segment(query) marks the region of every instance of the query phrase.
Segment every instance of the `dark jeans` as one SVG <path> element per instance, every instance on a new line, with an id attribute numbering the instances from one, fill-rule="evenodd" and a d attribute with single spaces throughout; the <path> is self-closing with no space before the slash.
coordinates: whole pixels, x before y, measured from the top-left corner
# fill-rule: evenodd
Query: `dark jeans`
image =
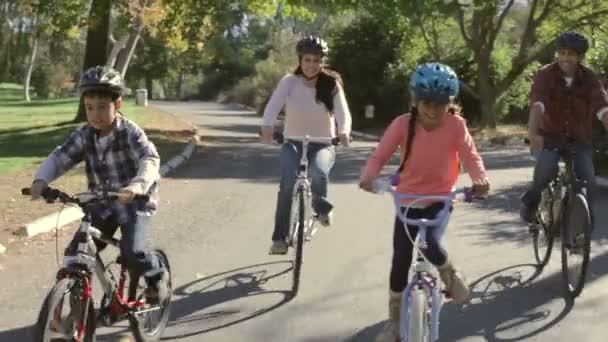
<path id="1" fill-rule="evenodd" d="M 409 270 L 412 264 L 413 250 L 413 246 L 405 231 L 404 223 L 397 216 L 394 223 L 393 252 L 392 265 L 390 275 L 390 289 L 395 292 L 400 292 L 405 289 L 409 280 Z M 447 259 L 447 252 L 440 246 L 440 240 L 444 230 L 437 227 L 427 227 L 427 248 L 423 251 L 426 258 L 435 266 L 440 266 L 446 263 Z M 433 219 L 443 207 L 444 203 L 437 203 L 424 208 L 411 208 L 408 212 L 408 218 L 416 219 L 423 218 Z M 408 225 L 407 228 L 412 239 L 415 240 L 419 227 Z"/>
<path id="2" fill-rule="evenodd" d="M 124 224 L 120 225 L 113 216 L 104 219 L 96 215 L 92 215 L 92 226 L 98 229 L 107 237 L 112 237 L 120 226 L 121 231 L 120 250 L 121 259 L 125 264 L 129 270 L 138 276 L 143 275 L 148 282 L 159 280 L 162 270 L 158 258 L 154 257 L 150 252 L 147 245 L 148 233 L 149 225 L 151 217 L 142 215 L 134 215 Z M 78 239 L 74 237 L 64 252 L 68 255 L 73 254 L 77 249 Z M 96 241 L 95 242 L 99 251 L 103 250 L 107 244 Z"/>
<path id="3" fill-rule="evenodd" d="M 289 231 L 292 202 L 293 190 L 297 177 L 297 173 L 302 152 L 302 142 L 289 141 L 282 145 L 280 157 L 280 182 L 275 215 L 275 225 L 272 237 L 273 241 L 285 240 Z M 318 214 L 326 215 L 332 210 L 333 206 L 327 199 L 329 180 L 329 175 L 335 161 L 335 150 L 332 145 L 319 143 L 309 143 L 307 157 L 309 162 L 308 166 L 311 179 L 311 188 L 313 196 L 312 201 L 313 210 Z"/>
<path id="4" fill-rule="evenodd" d="M 524 194 L 521 199 L 524 204 L 534 211 L 537 208 L 541 198 L 541 194 L 550 181 L 556 177 L 558 170 L 558 163 L 560 159 L 559 153 L 555 150 L 545 149 L 534 153 L 536 160 L 532 185 Z M 593 162 L 593 146 L 580 144 L 575 146 L 576 153 L 574 162 L 574 167 L 577 177 L 587 182 L 587 200 L 591 210 L 596 189 L 595 174 Z"/>

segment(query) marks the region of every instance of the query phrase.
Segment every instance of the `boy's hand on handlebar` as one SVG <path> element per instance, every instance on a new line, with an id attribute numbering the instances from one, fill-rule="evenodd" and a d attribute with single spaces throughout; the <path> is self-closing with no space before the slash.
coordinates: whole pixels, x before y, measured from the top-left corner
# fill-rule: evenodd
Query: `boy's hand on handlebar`
<path id="1" fill-rule="evenodd" d="M 31 198 L 32 200 L 36 200 L 40 198 L 43 192 L 48 186 L 48 184 L 43 180 L 35 180 L 32 184 L 30 190 Z"/>
<path id="2" fill-rule="evenodd" d="M 127 204 L 132 203 L 134 199 L 136 194 L 131 188 L 127 187 L 123 188 L 118 191 L 118 201 L 123 204 Z"/>

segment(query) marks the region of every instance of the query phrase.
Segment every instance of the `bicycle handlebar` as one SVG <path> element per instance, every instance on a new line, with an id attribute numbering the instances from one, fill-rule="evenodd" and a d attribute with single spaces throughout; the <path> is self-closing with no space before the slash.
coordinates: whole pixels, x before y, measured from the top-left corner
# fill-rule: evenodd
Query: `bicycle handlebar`
<path id="1" fill-rule="evenodd" d="M 92 192 L 86 192 L 72 196 L 57 189 L 47 187 L 42 191 L 41 196 L 43 198 L 49 203 L 53 203 L 57 201 L 66 204 L 75 204 L 83 207 L 95 202 L 108 201 L 116 201 L 119 197 L 119 192 L 100 192 L 96 193 Z M 148 202 L 150 197 L 147 195 L 140 195 L 138 194 L 134 196 L 134 202 Z M 21 188 L 21 194 L 25 196 L 31 196 L 31 188 Z"/>

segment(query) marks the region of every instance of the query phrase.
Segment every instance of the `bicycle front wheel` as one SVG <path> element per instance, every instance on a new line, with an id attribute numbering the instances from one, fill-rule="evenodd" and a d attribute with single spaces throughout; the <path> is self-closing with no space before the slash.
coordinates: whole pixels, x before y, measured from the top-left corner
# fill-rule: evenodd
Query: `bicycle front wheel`
<path id="1" fill-rule="evenodd" d="M 167 297 L 160 303 L 145 308 L 140 312 L 136 311 L 130 317 L 130 325 L 136 342 L 150 342 L 160 340 L 162 334 L 168 322 L 172 295 L 172 282 L 171 271 L 168 258 L 162 250 L 158 249 L 152 253 L 159 261 L 161 266 L 168 275 L 167 284 Z M 138 282 L 144 278 L 132 279 L 129 285 L 129 293 L 139 293 L 143 294 L 143 287 L 139 289 Z"/>
<path id="2" fill-rule="evenodd" d="M 305 203 L 304 191 L 300 189 L 294 199 L 297 203 L 292 207 L 297 211 L 292 214 L 295 219 L 293 223 L 294 227 L 293 232 L 295 242 L 294 246 L 295 250 L 294 256 L 293 267 L 292 297 L 295 297 L 299 289 L 301 270 L 303 259 L 304 231 L 306 218 Z"/>
<path id="3" fill-rule="evenodd" d="M 553 204 L 551 200 L 552 197 L 547 188 L 542 194 L 541 202 L 537 211 L 537 222 L 531 223 L 533 225 L 532 229 L 534 253 L 538 266 L 543 268 L 548 262 L 551 256 L 554 240 L 554 236 L 552 233 L 553 219 Z"/>
<path id="4" fill-rule="evenodd" d="M 428 299 L 423 289 L 414 289 L 411 294 L 410 303 L 408 308 L 407 335 L 407 342 L 423 342 L 428 341 L 429 335 L 429 322 L 427 313 L 428 309 Z"/>
<path id="5" fill-rule="evenodd" d="M 578 194 L 572 198 L 572 203 L 568 203 L 562 226 L 562 275 L 566 296 L 572 299 L 580 295 L 584 286 L 590 256 L 591 228 L 591 222 L 589 208 L 584 194 Z"/>
<path id="6" fill-rule="evenodd" d="M 44 301 L 34 328 L 33 333 L 34 337 L 33 341 L 40 342 L 65 342 L 77 340 L 78 335 L 81 334 L 81 341 L 86 342 L 95 342 L 96 318 L 92 300 L 88 299 L 88 305 L 83 298 L 82 280 L 72 277 L 67 277 L 59 280 L 50 291 Z M 85 316 L 85 305 L 87 307 Z"/>

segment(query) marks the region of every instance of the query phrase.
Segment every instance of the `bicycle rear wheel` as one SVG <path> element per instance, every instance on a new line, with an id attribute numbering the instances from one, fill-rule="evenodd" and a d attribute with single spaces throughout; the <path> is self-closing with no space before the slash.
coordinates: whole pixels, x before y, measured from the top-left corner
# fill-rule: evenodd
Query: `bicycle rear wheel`
<path id="1" fill-rule="evenodd" d="M 548 262 L 551 255 L 554 242 L 554 236 L 551 231 L 553 224 L 553 208 L 550 191 L 551 190 L 547 189 L 542 193 L 542 197 L 537 214 L 537 222 L 531 223 L 535 227 L 532 227 L 533 243 L 535 257 L 539 267 L 544 267 Z"/>
<path id="2" fill-rule="evenodd" d="M 562 277 L 566 296 L 572 299 L 580 295 L 584 286 L 590 255 L 591 229 L 591 220 L 588 205 L 584 194 L 576 194 L 572 199 L 572 203 L 567 203 L 565 215 L 562 226 Z"/>
<path id="3" fill-rule="evenodd" d="M 95 342 L 96 318 L 92 300 L 89 300 L 86 318 L 86 322 L 84 322 L 84 309 L 82 285 L 81 280 L 73 277 L 67 277 L 59 280 L 49 292 L 44 301 L 34 328 L 33 334 L 34 336 L 33 341 L 40 342 L 61 342 L 76 341 L 78 335 L 79 329 L 82 329 L 82 342 Z"/>
<path id="4" fill-rule="evenodd" d="M 429 340 L 429 334 L 428 305 L 428 299 L 423 289 L 414 289 L 411 293 L 408 310 L 407 331 L 407 342 L 424 342 Z"/>
<path id="5" fill-rule="evenodd" d="M 151 253 L 158 258 L 162 268 L 168 273 L 167 288 L 167 297 L 163 301 L 158 304 L 144 307 L 140 312 L 134 312 L 130 317 L 130 324 L 134 337 L 137 342 L 148 342 L 160 340 L 163 332 L 168 322 L 171 302 L 172 288 L 172 281 L 170 265 L 166 255 L 162 250 L 158 249 Z M 132 293 L 139 293 L 143 300 L 143 286 L 139 286 L 139 282 L 143 277 L 140 279 L 131 279 L 129 286 L 130 298 Z"/>
<path id="6" fill-rule="evenodd" d="M 294 241 L 293 245 L 295 249 L 293 265 L 293 269 L 292 296 L 295 297 L 298 293 L 300 281 L 302 263 L 303 263 L 304 230 L 306 218 L 305 203 L 304 192 L 301 188 L 294 199 L 298 203 L 292 207 L 297 210 L 295 213 L 292 209 L 292 216 L 294 219 L 292 223 L 293 234 L 292 237 Z"/>

